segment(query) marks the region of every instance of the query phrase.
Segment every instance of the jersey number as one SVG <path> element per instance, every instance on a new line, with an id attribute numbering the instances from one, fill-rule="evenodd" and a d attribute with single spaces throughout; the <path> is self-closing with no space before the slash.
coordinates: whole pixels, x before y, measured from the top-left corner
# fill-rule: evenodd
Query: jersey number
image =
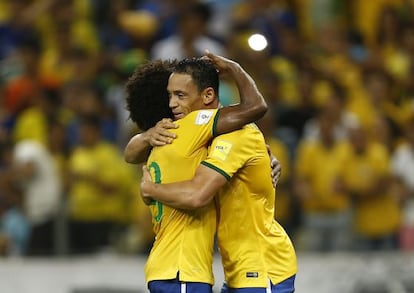
<path id="1" fill-rule="evenodd" d="M 149 166 L 150 173 L 153 168 L 154 179 L 154 183 L 161 183 L 161 171 L 160 167 L 156 162 L 152 162 Z M 152 200 L 151 205 L 156 205 L 158 211 L 154 218 L 155 221 L 158 222 L 160 221 L 163 215 L 163 205 L 161 202 L 154 200 Z"/>

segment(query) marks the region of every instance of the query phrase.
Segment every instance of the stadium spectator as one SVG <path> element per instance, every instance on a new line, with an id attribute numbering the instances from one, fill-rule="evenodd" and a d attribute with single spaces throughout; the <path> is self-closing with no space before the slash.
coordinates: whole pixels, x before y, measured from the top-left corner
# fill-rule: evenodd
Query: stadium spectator
<path id="1" fill-rule="evenodd" d="M 225 50 L 223 45 L 219 41 L 208 35 L 207 26 L 211 13 L 210 8 L 207 4 L 199 2 L 200 3 L 191 4 L 183 9 L 180 13 L 178 19 L 178 29 L 177 33 L 165 39 L 161 39 L 154 44 L 150 52 L 151 59 L 182 59 L 186 57 L 201 57 L 206 49 L 207 49 L 220 55 L 225 55 Z"/>
<path id="2" fill-rule="evenodd" d="M 0 255 L 5 256 L 23 256 L 27 254 L 30 232 L 30 225 L 28 220 L 24 213 L 22 203 L 22 194 L 17 185 L 15 180 L 15 176 L 13 173 L 13 144 L 7 141 L 1 141 L 0 144 Z"/>
<path id="3" fill-rule="evenodd" d="M 13 165 L 14 179 L 21 190 L 23 198 L 22 201 L 24 212 L 30 224 L 31 228 L 30 238 L 28 248 L 28 255 L 35 255 L 52 256 L 55 252 L 55 248 L 54 244 L 55 236 L 55 219 L 59 210 L 60 201 L 62 194 L 62 184 L 55 161 L 48 149 L 48 147 L 35 140 L 27 139 L 23 139 L 16 143 L 14 148 Z"/>
<path id="4" fill-rule="evenodd" d="M 391 157 L 391 165 L 392 173 L 395 177 L 398 192 L 397 194 L 402 201 L 402 221 L 400 237 L 400 245 L 403 250 L 414 250 L 414 217 L 413 219 L 414 211 L 414 178 L 412 175 L 414 171 L 414 114 L 411 119 L 407 120 L 404 129 L 404 139 L 402 143 L 398 145 Z"/>
<path id="5" fill-rule="evenodd" d="M 68 167 L 69 176 L 68 197 L 69 227 L 70 252 L 75 254 L 94 253 L 110 248 L 119 233 L 124 230 L 131 218 L 129 205 L 133 200 L 131 184 L 133 184 L 133 173 L 123 161 L 118 148 L 102 139 L 100 128 L 100 118 L 95 116 L 83 116 L 80 121 L 79 138 L 79 143 L 73 148 L 69 158 Z"/>
<path id="6" fill-rule="evenodd" d="M 334 129 L 335 125 L 331 115 L 325 111 L 321 111 L 317 117 L 317 121 L 319 128 L 319 140 L 311 140 L 302 138 L 299 143 L 296 155 L 294 161 L 294 166 L 295 170 L 293 184 L 294 193 L 298 198 L 303 212 L 300 233 L 297 239 L 299 247 L 308 251 L 317 251 L 321 252 L 341 250 L 347 250 L 350 246 L 350 232 L 352 219 L 351 204 L 350 199 L 347 193 L 335 188 L 336 183 L 336 179 L 339 174 L 345 153 L 344 151 L 345 147 L 344 142 L 336 139 L 334 135 Z M 318 166 L 316 173 L 315 166 Z"/>
<path id="7" fill-rule="evenodd" d="M 368 251 L 381 250 L 391 250 L 398 248 L 398 234 L 399 230 L 401 213 L 400 206 L 400 199 L 392 195 L 390 187 L 391 178 L 390 173 L 390 157 L 389 150 L 383 145 L 371 140 L 365 128 L 361 126 L 350 128 L 349 144 L 342 162 L 338 176 L 339 180 L 337 188 L 346 193 L 352 198 L 354 217 L 353 221 L 355 241 L 354 242 L 356 250 Z"/>

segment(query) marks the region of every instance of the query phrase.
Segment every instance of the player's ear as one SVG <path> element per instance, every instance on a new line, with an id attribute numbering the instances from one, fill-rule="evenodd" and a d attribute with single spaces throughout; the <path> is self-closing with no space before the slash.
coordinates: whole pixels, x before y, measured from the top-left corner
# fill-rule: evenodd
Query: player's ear
<path id="1" fill-rule="evenodd" d="M 215 101 L 216 97 L 216 94 L 213 88 L 211 87 L 209 87 L 205 89 L 204 90 L 202 93 L 203 104 L 208 105 Z"/>

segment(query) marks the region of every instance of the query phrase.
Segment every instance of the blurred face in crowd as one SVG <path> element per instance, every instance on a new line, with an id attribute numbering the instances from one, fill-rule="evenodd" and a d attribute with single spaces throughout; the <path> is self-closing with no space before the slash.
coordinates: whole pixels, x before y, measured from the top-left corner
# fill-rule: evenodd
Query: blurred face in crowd
<path id="1" fill-rule="evenodd" d="M 322 141 L 325 145 L 329 145 L 333 143 L 335 141 L 334 136 L 334 124 L 328 112 L 324 111 L 320 114 L 318 122 L 319 120 L 320 132 Z"/>
<path id="2" fill-rule="evenodd" d="M 100 140 L 100 135 L 101 135 L 99 126 L 95 124 L 89 123 L 82 123 L 80 129 L 80 141 L 83 146 L 88 147 L 92 147 L 96 145 Z"/>
<path id="3" fill-rule="evenodd" d="M 349 133 L 350 142 L 351 142 L 355 149 L 357 153 L 361 153 L 365 150 L 367 142 L 367 134 L 363 127 L 355 127 L 354 128 L 350 128 Z"/>
<path id="4" fill-rule="evenodd" d="M 342 104 L 340 99 L 335 93 L 331 93 L 327 100 L 325 105 L 324 106 L 326 109 L 327 115 L 329 115 L 333 121 L 340 119 L 342 111 L 343 111 L 343 104 Z"/>
<path id="5" fill-rule="evenodd" d="M 188 14 L 180 20 L 179 25 L 180 31 L 182 35 L 183 38 L 187 40 L 187 39 L 190 40 L 200 35 L 204 32 L 205 28 L 205 22 L 196 14 Z"/>
<path id="6" fill-rule="evenodd" d="M 390 93 L 390 87 L 388 81 L 385 76 L 384 76 L 380 73 L 371 73 L 366 79 L 366 87 L 369 94 L 374 104 L 375 103 L 380 103 L 386 100 L 388 97 Z"/>
<path id="7" fill-rule="evenodd" d="M 393 135 L 391 127 L 386 117 L 379 115 L 373 122 L 373 124 L 369 134 L 370 136 L 373 140 L 382 144 L 385 146 L 390 146 L 392 145 Z"/>

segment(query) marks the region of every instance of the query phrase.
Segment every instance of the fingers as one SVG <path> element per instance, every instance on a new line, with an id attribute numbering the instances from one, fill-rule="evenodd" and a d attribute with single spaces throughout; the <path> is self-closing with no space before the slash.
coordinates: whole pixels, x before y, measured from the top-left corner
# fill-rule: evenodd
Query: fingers
<path id="1" fill-rule="evenodd" d="M 154 127 L 149 130 L 148 131 L 149 138 L 149 142 L 151 146 L 162 146 L 167 144 L 171 144 L 176 137 L 176 134 L 169 131 L 167 130 L 170 129 L 175 129 L 179 126 L 170 119 L 166 119 L 166 118 L 157 123 Z"/>
<path id="2" fill-rule="evenodd" d="M 278 163 L 278 164 L 272 167 L 271 174 L 272 178 L 278 175 L 280 176 L 282 171 L 282 169 L 280 163 Z"/>
<path id="3" fill-rule="evenodd" d="M 266 144 L 266 146 L 268 154 L 272 160 L 274 158 L 273 154 L 271 152 L 270 145 L 268 144 Z"/>
<path id="4" fill-rule="evenodd" d="M 274 188 L 276 188 L 280 178 L 280 174 L 278 174 L 278 175 L 272 178 L 272 184 Z"/>
<path id="5" fill-rule="evenodd" d="M 212 53 L 207 49 L 205 51 L 205 56 L 210 59 L 214 59 L 216 56 L 216 55 Z"/>
<path id="6" fill-rule="evenodd" d="M 280 168 L 281 170 L 281 165 L 279 160 L 275 157 L 272 154 L 271 156 L 271 166 L 272 170 L 274 168 Z"/>
<path id="7" fill-rule="evenodd" d="M 277 185 L 280 179 L 281 175 L 281 169 L 280 164 L 276 166 L 274 167 L 276 168 L 272 168 L 271 175 L 273 187 L 276 188 Z"/>
<path id="8" fill-rule="evenodd" d="M 143 171 L 142 181 L 144 182 L 145 181 L 151 181 L 151 175 L 146 165 L 143 165 L 142 169 Z"/>
<path id="9" fill-rule="evenodd" d="M 144 176 L 145 174 L 149 174 L 149 173 L 148 169 L 146 165 L 143 165 L 142 168 Z"/>
<path id="10" fill-rule="evenodd" d="M 223 77 L 229 74 L 232 75 L 236 73 L 231 69 L 238 64 L 233 61 L 222 56 L 216 55 L 207 50 L 205 50 L 206 58 L 207 58 L 212 61 L 216 69 L 221 77 Z"/>
<path id="11" fill-rule="evenodd" d="M 173 120 L 169 118 L 165 118 L 163 119 L 157 123 L 155 127 L 158 127 L 166 129 L 174 129 L 178 128 L 178 125 L 172 121 Z"/>
<path id="12" fill-rule="evenodd" d="M 207 48 L 205 51 L 205 55 L 201 57 L 201 59 L 212 60 L 213 56 L 213 55 Z"/>
<path id="13" fill-rule="evenodd" d="M 152 200 L 149 194 L 146 193 L 146 183 L 151 182 L 151 176 L 149 171 L 145 164 L 142 168 L 143 174 L 143 175 L 141 179 L 141 197 L 146 205 L 150 205 Z"/>
<path id="14" fill-rule="evenodd" d="M 160 132 L 156 132 L 151 134 L 150 140 L 150 144 L 153 146 L 161 146 L 167 144 L 171 144 L 176 137 L 176 135 L 167 131 L 164 131 Z"/>
<path id="15" fill-rule="evenodd" d="M 221 56 L 213 54 L 209 50 L 205 50 L 205 55 L 206 59 L 210 59 L 215 65 L 217 68 L 218 69 L 224 68 L 227 64 L 231 62 L 230 60 Z"/>
<path id="16" fill-rule="evenodd" d="M 271 175 L 273 187 L 276 188 L 277 184 L 279 181 L 281 176 L 282 168 L 281 164 L 280 163 L 276 158 L 270 151 L 270 148 L 267 144 L 267 148 L 271 159 Z"/>

